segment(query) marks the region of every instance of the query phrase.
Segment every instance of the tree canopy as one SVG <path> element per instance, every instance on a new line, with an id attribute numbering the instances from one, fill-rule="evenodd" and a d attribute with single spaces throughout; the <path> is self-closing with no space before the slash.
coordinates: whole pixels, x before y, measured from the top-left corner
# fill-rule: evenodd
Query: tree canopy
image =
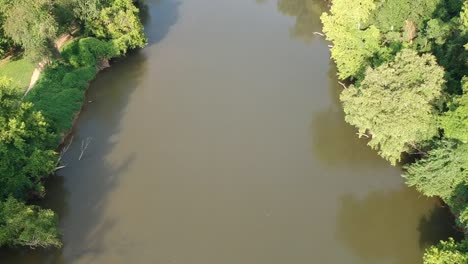
<path id="1" fill-rule="evenodd" d="M 424 264 L 457 264 L 468 263 L 468 240 L 465 240 L 460 243 L 456 243 L 451 237 L 448 241 L 441 241 L 438 245 L 430 247 L 424 254 Z"/>
<path id="2" fill-rule="evenodd" d="M 47 145 L 51 143 L 55 136 L 48 131 L 48 126 L 42 114 L 32 110 L 32 103 L 20 102 L 21 94 L 16 89 L 10 86 L 10 82 L 5 79 L 0 79 L 0 158 L 0 187 L 0 199 L 5 198 L 10 195 L 20 198 L 26 198 L 29 190 L 33 190 L 40 195 L 44 193 L 44 188 L 41 181 L 42 176 L 49 174 L 55 168 L 56 158 L 54 151 L 47 149 Z"/>
<path id="3" fill-rule="evenodd" d="M 41 209 L 37 206 L 28 206 L 21 202 L 11 197 L 2 202 L 0 200 L 0 246 L 27 246 L 32 248 L 41 247 L 49 247 L 51 246 L 60 247 L 62 244 L 59 238 L 60 233 L 57 227 L 57 218 L 53 211 L 46 209 Z"/>
<path id="4" fill-rule="evenodd" d="M 414 186 L 420 191 L 428 196 L 437 196 L 442 198 L 447 202 L 453 196 L 457 186 L 461 184 L 466 184 L 468 180 L 468 171 L 467 167 L 468 163 L 468 144 L 458 144 L 452 141 L 443 141 L 434 149 L 429 152 L 427 158 L 422 159 L 407 167 L 407 171 L 404 175 L 409 186 Z"/>
<path id="5" fill-rule="evenodd" d="M 468 78 L 465 78 L 463 88 L 464 86 L 463 92 L 464 91 L 463 95 L 455 97 L 450 105 L 450 111 L 444 113 L 441 119 L 442 126 L 444 130 L 446 137 L 456 139 L 468 144 L 468 82 Z"/>
<path id="6" fill-rule="evenodd" d="M 146 39 L 143 32 L 143 27 L 138 17 L 138 9 L 133 4 L 131 0 L 112 0 L 110 4 L 101 9 L 96 18 L 87 21 L 87 26 L 94 35 L 98 38 L 113 40 L 116 45 L 121 51 L 126 52 L 127 49 L 142 47 L 146 44 Z M 99 6 L 99 2 L 95 4 L 91 2 L 90 8 L 93 9 L 92 13 L 94 17 L 94 10 L 95 6 Z"/>
<path id="7" fill-rule="evenodd" d="M 1 0 L 0 3 L 2 16 L 4 17 L 3 25 L 3 29 L 6 35 L 10 38 L 17 44 L 22 46 L 25 50 L 26 55 L 33 61 L 39 61 L 52 55 L 53 43 L 58 29 L 58 25 L 52 13 L 53 5 L 53 0 Z"/>
<path id="8" fill-rule="evenodd" d="M 468 87 L 466 74 L 468 70 L 468 0 L 400 0 L 388 1 L 358 0 L 333 0 L 330 12 L 322 15 L 323 31 L 332 43 L 331 54 L 338 68 L 338 77 L 353 82 L 341 95 L 346 121 L 358 128 L 359 135 L 369 137 L 369 145 L 378 151 L 380 155 L 394 164 L 401 159 L 401 152 L 410 152 L 412 158 L 407 160 L 405 177 L 408 185 L 414 186 L 425 195 L 441 197 L 456 216 L 458 225 L 466 231 L 468 226 Z M 460 242 L 448 240 L 428 249 L 424 257 L 425 263 L 468 263 L 467 240 Z"/>
<path id="9" fill-rule="evenodd" d="M 338 76 L 343 79 L 351 77 L 355 77 L 362 73 L 366 69 L 367 61 L 371 59 L 378 50 L 380 45 L 380 31 L 374 26 L 368 23 L 372 12 L 376 7 L 373 0 L 343 0 L 334 2 L 330 10 L 330 14 L 324 13 L 321 17 L 323 25 L 323 30 L 328 40 L 333 42 L 333 46 L 331 50 L 331 57 L 335 60 L 338 70 Z"/>
<path id="10" fill-rule="evenodd" d="M 403 50 L 396 57 L 394 62 L 390 62 L 380 66 L 375 69 L 369 68 L 359 87 L 353 85 L 343 91 L 341 98 L 346 115 L 345 120 L 358 128 L 361 135 L 368 134 L 372 137 L 369 142 L 370 147 L 378 150 L 381 155 L 393 164 L 400 160 L 401 152 L 408 152 L 414 149 L 419 143 L 430 139 L 438 134 L 436 106 L 442 98 L 442 88 L 444 84 L 444 70 L 437 64 L 434 56 L 427 54 L 420 56 L 413 50 Z"/>

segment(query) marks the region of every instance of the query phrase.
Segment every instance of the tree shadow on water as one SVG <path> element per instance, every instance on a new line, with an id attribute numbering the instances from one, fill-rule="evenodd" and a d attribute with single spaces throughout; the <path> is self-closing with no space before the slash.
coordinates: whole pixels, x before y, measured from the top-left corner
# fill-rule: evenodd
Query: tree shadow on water
<path id="1" fill-rule="evenodd" d="M 468 200 L 468 186 L 463 182 L 456 185 L 452 193 L 452 197 L 446 202 L 451 205 L 450 207 L 439 199 L 439 206 L 435 207 L 431 213 L 426 217 L 421 218 L 419 225 L 419 229 L 421 233 L 420 242 L 420 247 L 426 247 L 429 245 L 433 245 L 442 240 L 446 240 L 448 236 L 452 237 L 456 240 L 460 240 L 464 238 L 464 234 L 460 227 L 456 226 L 456 215 L 460 214 L 460 211 L 465 208 Z M 447 237 L 447 230 L 449 231 Z M 454 213 L 452 214 L 451 209 Z"/>
<path id="2" fill-rule="evenodd" d="M 441 240 L 445 240 L 449 237 L 453 237 L 454 239 L 458 240 L 463 238 L 463 233 L 457 230 L 457 228 L 455 225 L 455 219 L 447 206 L 442 204 L 442 202 L 438 202 L 437 204 L 428 216 L 423 216 L 420 220 L 418 229 L 420 233 L 420 237 L 419 242 L 421 248 L 426 248 L 429 246 L 437 244 Z"/>
<path id="3" fill-rule="evenodd" d="M 278 11 L 285 15 L 294 17 L 296 18 L 295 25 L 290 28 L 290 36 L 298 39 L 308 43 L 312 42 L 315 38 L 316 39 L 320 37 L 313 33 L 322 31 L 322 24 L 320 19 L 320 15 L 327 10 L 327 5 L 325 1 L 321 0 L 278 0 L 277 5 Z"/>
<path id="4" fill-rule="evenodd" d="M 312 117 L 311 126 L 312 135 L 311 135 L 313 151 L 322 164 L 332 167 L 357 168 L 370 168 L 389 167 L 388 162 L 378 156 L 377 152 L 368 147 L 366 138 L 359 138 L 357 134 L 357 129 L 345 122 L 345 116 L 342 105 L 339 98 L 343 88 L 338 82 L 336 75 L 336 67 L 332 62 L 328 74 L 328 87 L 323 88 L 328 90 L 328 95 L 330 101 L 326 108 L 314 112 Z"/>
<path id="5" fill-rule="evenodd" d="M 140 15 L 142 22 L 145 27 L 145 33 L 148 38 L 148 45 L 150 46 L 159 42 L 169 33 L 171 26 L 175 24 L 178 19 L 179 15 L 178 9 L 181 2 L 178 0 L 147 0 L 144 5 L 140 9 Z"/>
<path id="6" fill-rule="evenodd" d="M 338 214 L 337 238 L 360 259 L 359 263 L 384 263 L 409 264 L 422 263 L 422 255 L 425 247 L 434 244 L 440 239 L 445 239 L 453 234 L 449 216 L 445 210 L 441 210 L 437 200 L 423 197 L 412 188 L 403 187 L 396 191 L 383 191 L 373 192 L 361 199 L 351 195 L 344 195 L 340 200 L 341 205 Z"/>

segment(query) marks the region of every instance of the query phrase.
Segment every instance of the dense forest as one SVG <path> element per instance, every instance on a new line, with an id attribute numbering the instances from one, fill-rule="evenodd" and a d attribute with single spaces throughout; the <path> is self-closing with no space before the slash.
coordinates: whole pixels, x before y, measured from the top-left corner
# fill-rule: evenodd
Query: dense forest
<path id="1" fill-rule="evenodd" d="M 457 226 L 466 233 L 468 229 L 468 54 L 468 0 L 333 0 L 329 11 L 321 16 L 323 32 L 331 43 L 331 55 L 337 66 L 339 78 L 345 81 L 344 89 L 340 97 L 344 109 L 346 122 L 357 127 L 360 136 L 369 138 L 368 145 L 393 165 L 404 165 L 406 183 L 428 196 L 440 197 L 449 207 L 456 218 Z M 426 264 L 445 263 L 468 263 L 468 239 L 457 241 L 450 239 L 427 249 L 423 258 Z"/>
<path id="2" fill-rule="evenodd" d="M 63 140 L 82 104 L 88 83 L 107 60 L 123 55 L 130 49 L 145 46 L 146 40 L 138 14 L 138 2 L 130 0 L 0 0 L 0 59 L 6 64 L 23 60 L 43 68 L 40 79 L 31 90 L 25 94 L 24 87 L 17 87 L 15 78 L 0 77 L 0 246 L 61 247 L 61 242 L 57 216 L 53 211 L 29 204 L 31 200 L 45 196 L 44 179 L 60 167 L 60 155 L 57 151 L 59 145 Z M 65 35 L 73 39 L 60 49 L 55 42 L 58 38 Z M 19 76 L 23 68 L 17 67 L 13 76 Z"/>

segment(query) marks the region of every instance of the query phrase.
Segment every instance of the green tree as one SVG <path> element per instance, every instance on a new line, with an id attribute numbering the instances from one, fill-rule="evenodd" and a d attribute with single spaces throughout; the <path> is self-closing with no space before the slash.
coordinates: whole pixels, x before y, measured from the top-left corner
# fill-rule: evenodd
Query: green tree
<path id="1" fill-rule="evenodd" d="M 131 0 L 112 0 L 109 6 L 104 7 L 99 13 L 97 18 L 87 22 L 90 30 L 96 37 L 114 41 L 113 42 L 124 54 L 129 49 L 140 47 L 143 47 L 146 43 L 146 39 L 143 31 L 143 27 L 138 17 L 139 10 L 136 8 Z"/>
<path id="2" fill-rule="evenodd" d="M 5 34 L 13 40 L 17 44 L 23 47 L 27 56 L 32 60 L 37 62 L 52 55 L 53 46 L 53 42 L 56 36 L 58 26 L 54 17 L 52 16 L 53 4 L 52 0 L 0 0 L 0 11 L 4 17 L 4 22 L 3 27 Z"/>
<path id="3" fill-rule="evenodd" d="M 468 263 L 468 239 L 458 243 L 451 238 L 447 241 L 441 241 L 437 246 L 432 246 L 425 251 L 424 256 L 424 264 L 463 264 Z"/>
<path id="4" fill-rule="evenodd" d="M 73 23 L 76 19 L 75 14 L 73 10 L 75 6 L 75 2 L 78 0 L 53 0 L 52 13 L 52 14 L 56 21 L 57 25 L 57 34 L 59 35 L 68 32 L 71 27 Z"/>
<path id="5" fill-rule="evenodd" d="M 338 70 L 338 74 L 341 79 L 345 79 L 351 77 L 356 77 L 363 72 L 370 63 L 370 60 L 380 48 L 380 31 L 374 26 L 368 24 L 371 13 L 375 8 L 374 0 L 335 0 L 330 10 L 330 14 L 324 13 L 321 18 L 323 25 L 323 31 L 326 35 L 327 40 L 332 41 L 331 57 L 335 60 Z"/>
<path id="6" fill-rule="evenodd" d="M 463 7 L 462 8 L 462 12 L 460 14 L 461 24 L 463 28 L 463 30 L 468 30 L 468 1 L 464 1 Z"/>
<path id="7" fill-rule="evenodd" d="M 445 68 L 447 84 L 446 91 L 450 94 L 456 94 L 460 95 L 462 92 L 461 81 L 464 75 L 466 75 L 468 68 L 468 55 L 464 47 L 468 40 L 468 32 L 465 28 L 462 7 L 461 5 L 453 4 L 453 16 L 445 17 L 436 17 L 427 21 L 422 34 L 420 34 L 416 40 L 415 48 L 421 51 L 429 51 L 436 56 L 439 64 Z M 447 10 L 452 9 L 447 7 Z"/>
<path id="8" fill-rule="evenodd" d="M 88 31 L 92 30 L 88 27 L 93 23 L 93 20 L 95 20 L 99 18 L 99 16 L 100 12 L 103 7 L 102 0 L 74 0 L 73 7 L 73 11 L 75 15 L 75 16 L 81 23 L 85 28 Z"/>
<path id="9" fill-rule="evenodd" d="M 0 8 L 0 58 L 3 58 L 9 50 L 10 51 L 13 47 L 13 41 L 5 35 L 5 33 L 3 29 L 4 20 L 4 16 Z"/>
<path id="10" fill-rule="evenodd" d="M 40 196 L 44 194 L 44 188 L 41 180 L 43 176 L 47 176 L 55 167 L 56 161 L 56 157 L 55 152 L 46 148 L 53 142 L 54 136 L 48 130 L 48 126 L 42 114 L 32 110 L 32 103 L 23 103 L 20 101 L 21 95 L 17 90 L 11 87 L 10 83 L 5 79 L 0 79 L 0 187 L 0 200 L 12 194 L 15 198 L 27 198 L 31 189 L 35 194 Z"/>
<path id="11" fill-rule="evenodd" d="M 466 76 L 463 80 L 463 89 L 464 93 L 460 96 L 456 96 L 451 104 L 449 104 L 450 111 L 446 112 L 441 118 L 441 123 L 445 133 L 445 137 L 457 139 L 465 143 L 468 143 L 468 79 Z"/>
<path id="12" fill-rule="evenodd" d="M 441 99 L 442 93 L 444 70 L 436 62 L 434 56 L 427 54 L 420 56 L 414 51 L 406 49 L 396 55 L 395 61 L 380 66 L 375 69 L 369 68 L 360 87 L 351 86 L 343 91 L 341 98 L 346 115 L 345 120 L 358 128 L 361 135 L 368 134 L 372 136 L 368 144 L 373 148 L 379 151 L 380 155 L 394 164 L 400 160 L 401 152 L 408 152 L 417 147 L 418 143 L 430 139 L 439 134 L 436 119 L 437 111 L 435 106 Z"/>
<path id="13" fill-rule="evenodd" d="M 41 209 L 36 206 L 28 206 L 21 202 L 11 197 L 0 203 L 0 246 L 28 246 L 33 248 L 40 247 L 60 247 L 62 244 L 59 238 L 59 231 L 57 228 L 58 221 L 56 216 L 51 210 Z"/>
<path id="14" fill-rule="evenodd" d="M 454 195 L 457 186 L 464 185 L 468 179 L 468 169 L 464 169 L 468 166 L 468 144 L 457 144 L 451 141 L 444 141 L 437 144 L 436 148 L 428 152 L 427 158 L 418 161 L 410 165 L 405 167 L 407 171 L 403 176 L 409 186 L 414 186 L 417 190 L 430 197 L 436 196 L 441 197 L 444 201 L 449 202 Z"/>
<path id="15" fill-rule="evenodd" d="M 397 31 L 397 32 L 402 30 L 407 20 L 415 22 L 419 30 L 422 28 L 424 21 L 430 19 L 438 9 L 442 9 L 444 0 L 393 0 L 391 1 L 377 1 L 377 7 L 373 13 L 372 18 L 372 22 L 383 32 Z"/>

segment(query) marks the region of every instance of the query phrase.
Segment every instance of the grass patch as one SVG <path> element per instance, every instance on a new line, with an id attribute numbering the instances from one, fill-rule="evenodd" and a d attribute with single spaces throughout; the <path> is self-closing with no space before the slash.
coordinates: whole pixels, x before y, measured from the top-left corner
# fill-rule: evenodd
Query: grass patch
<path id="1" fill-rule="evenodd" d="M 0 77 L 5 76 L 12 81 L 12 85 L 25 90 L 28 88 L 31 78 L 33 72 L 35 68 L 35 64 L 21 57 L 16 57 L 0 62 Z"/>

